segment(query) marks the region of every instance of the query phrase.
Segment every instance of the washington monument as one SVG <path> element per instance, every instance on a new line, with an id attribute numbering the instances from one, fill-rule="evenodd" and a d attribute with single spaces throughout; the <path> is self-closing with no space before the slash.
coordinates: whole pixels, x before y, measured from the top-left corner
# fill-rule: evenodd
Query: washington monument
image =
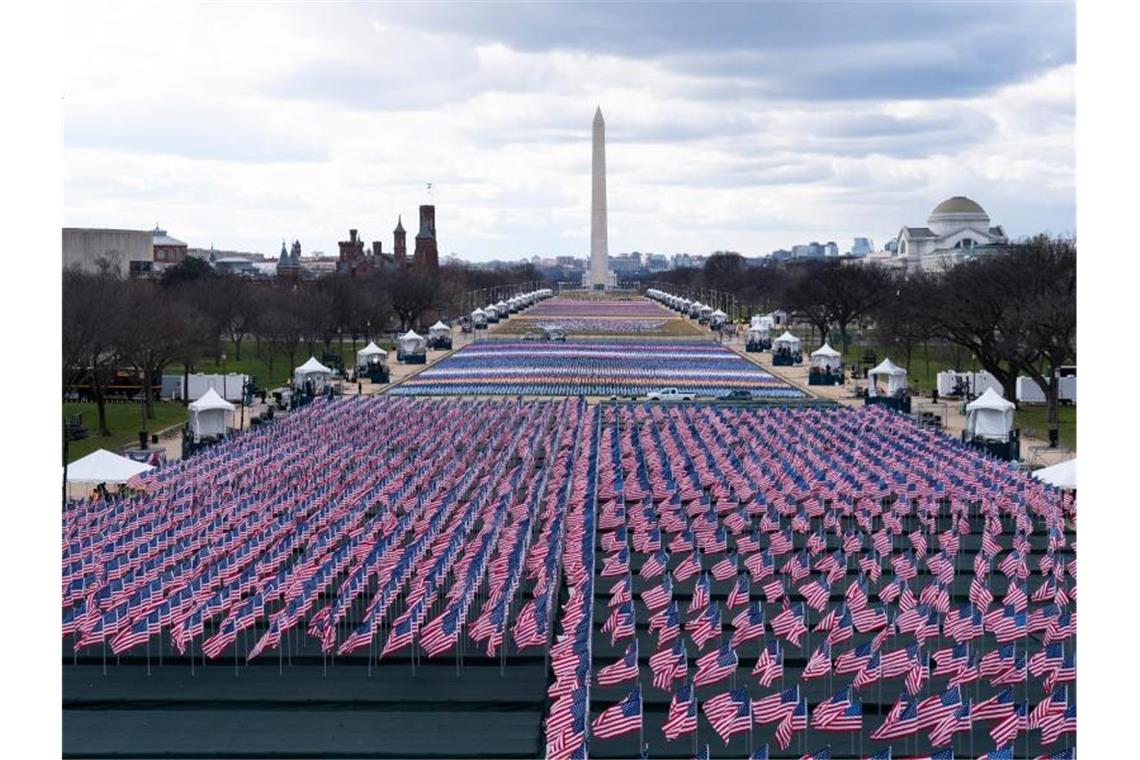
<path id="1" fill-rule="evenodd" d="M 599 105 L 593 121 L 592 152 L 592 195 L 591 218 L 591 242 L 589 267 L 583 283 L 589 289 L 607 289 L 615 287 L 615 277 L 609 269 L 605 150 L 605 124 Z"/>

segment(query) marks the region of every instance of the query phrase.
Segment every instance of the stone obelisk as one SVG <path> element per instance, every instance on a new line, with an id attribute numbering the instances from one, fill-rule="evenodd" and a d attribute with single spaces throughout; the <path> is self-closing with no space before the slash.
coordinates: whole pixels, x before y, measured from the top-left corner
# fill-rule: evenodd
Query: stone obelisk
<path id="1" fill-rule="evenodd" d="M 610 287 L 611 279 L 609 272 L 605 150 L 605 124 L 599 105 L 593 121 L 592 167 L 591 243 L 589 269 L 589 287 L 593 289 Z"/>

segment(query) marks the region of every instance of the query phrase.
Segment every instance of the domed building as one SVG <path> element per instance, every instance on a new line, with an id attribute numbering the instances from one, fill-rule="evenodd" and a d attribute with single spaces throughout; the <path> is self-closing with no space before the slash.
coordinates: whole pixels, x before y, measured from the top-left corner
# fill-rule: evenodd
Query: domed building
<path id="1" fill-rule="evenodd" d="M 1007 250 L 1009 240 L 1001 226 L 992 226 L 990 216 L 977 202 L 964 196 L 953 196 L 939 203 L 930 214 L 925 227 L 903 227 L 897 238 L 897 258 L 905 262 L 907 271 L 940 271 L 960 261 L 979 255 Z"/>

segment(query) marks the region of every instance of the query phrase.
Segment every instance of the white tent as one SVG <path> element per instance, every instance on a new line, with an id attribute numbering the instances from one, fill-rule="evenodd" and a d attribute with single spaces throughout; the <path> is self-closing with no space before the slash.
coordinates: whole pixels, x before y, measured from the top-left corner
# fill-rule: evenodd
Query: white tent
<path id="1" fill-rule="evenodd" d="M 887 391 L 887 396 L 893 396 L 907 388 L 906 370 L 896 365 L 887 358 L 874 369 L 868 371 L 869 384 L 868 389 L 868 396 L 874 397 L 879 395 L 875 382 L 876 376 L 886 376 L 888 380 Z"/>
<path id="2" fill-rule="evenodd" d="M 357 352 L 357 359 L 356 363 L 358 368 L 366 368 L 373 357 L 378 357 L 382 360 L 386 358 L 387 352 L 379 347 L 372 341 L 368 345 Z"/>
<path id="3" fill-rule="evenodd" d="M 398 338 L 400 351 L 404 355 L 412 355 L 424 353 L 426 350 L 426 344 L 424 338 L 409 328 L 409 331 Z"/>
<path id="4" fill-rule="evenodd" d="M 1045 483 L 1061 489 L 1073 490 L 1077 488 L 1077 460 L 1073 458 L 1033 472 L 1032 476 Z"/>
<path id="5" fill-rule="evenodd" d="M 485 327 L 487 323 L 487 314 L 480 308 L 476 308 L 471 314 L 471 320 L 473 325 L 477 327 Z"/>
<path id="6" fill-rule="evenodd" d="M 786 331 L 773 341 L 772 349 L 774 353 L 782 348 L 784 348 L 793 353 L 800 351 L 800 340 L 790 332 Z"/>
<path id="7" fill-rule="evenodd" d="M 298 389 L 304 389 L 306 382 L 311 382 L 313 391 L 317 392 L 325 386 L 331 377 L 332 371 L 311 356 L 306 362 L 294 370 L 294 387 Z"/>
<path id="8" fill-rule="evenodd" d="M 712 312 L 711 317 L 727 318 L 727 314 L 721 310 L 718 309 Z"/>
<path id="9" fill-rule="evenodd" d="M 1004 398 L 992 388 L 988 388 L 980 397 L 967 404 L 966 434 L 968 438 L 981 437 L 988 440 L 1009 441 L 1009 432 L 1012 428 L 1015 405 Z"/>
<path id="10" fill-rule="evenodd" d="M 189 420 L 190 428 L 196 442 L 201 440 L 202 435 L 215 436 L 225 434 L 227 427 L 227 415 L 235 410 L 235 406 L 218 395 L 216 391 L 211 388 L 207 393 L 197 400 L 189 404 Z"/>
<path id="11" fill-rule="evenodd" d="M 754 323 L 749 328 L 747 338 L 750 340 L 766 340 L 769 336 L 769 329 L 767 325 Z"/>
<path id="12" fill-rule="evenodd" d="M 837 371 L 841 369 L 842 365 L 842 355 L 837 351 L 833 349 L 825 342 L 822 346 L 811 354 L 811 358 L 810 367 L 820 369 L 829 372 Z"/>
<path id="13" fill-rule="evenodd" d="M 429 328 L 429 337 L 444 337 L 449 336 L 452 329 L 441 321 L 438 321 Z"/>
<path id="14" fill-rule="evenodd" d="M 124 483 L 133 476 L 152 470 L 152 466 L 117 455 L 104 449 L 100 449 L 68 465 L 67 470 L 67 481 L 89 483 Z"/>

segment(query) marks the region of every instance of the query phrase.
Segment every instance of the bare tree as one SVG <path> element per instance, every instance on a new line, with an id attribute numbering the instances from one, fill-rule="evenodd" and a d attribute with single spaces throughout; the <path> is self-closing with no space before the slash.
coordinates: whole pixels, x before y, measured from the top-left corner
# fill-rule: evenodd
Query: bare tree
<path id="1" fill-rule="evenodd" d="M 116 342 L 124 316 L 122 293 L 124 282 L 111 262 L 98 262 L 96 273 L 84 273 L 76 269 L 65 271 L 63 286 L 63 335 L 64 367 L 69 377 L 64 379 L 67 384 L 87 381 L 91 388 L 91 396 L 97 407 L 99 436 L 110 436 L 111 432 L 107 424 L 105 383 L 118 358 Z"/>
<path id="2" fill-rule="evenodd" d="M 388 293 L 395 314 L 400 318 L 400 330 L 411 329 L 422 314 L 436 304 L 437 284 L 435 280 L 429 273 L 413 268 L 396 271 L 388 280 Z"/>

